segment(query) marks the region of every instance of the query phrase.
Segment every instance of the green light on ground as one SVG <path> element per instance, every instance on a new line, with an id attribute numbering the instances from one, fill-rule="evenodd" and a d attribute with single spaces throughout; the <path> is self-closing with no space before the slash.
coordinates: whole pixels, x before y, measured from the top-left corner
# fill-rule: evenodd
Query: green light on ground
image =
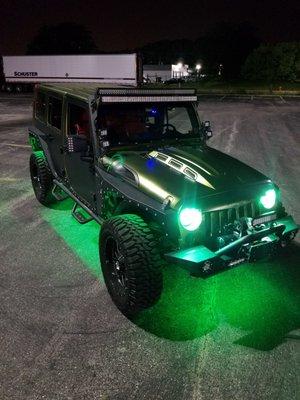
<path id="1" fill-rule="evenodd" d="M 300 245 L 295 245 L 275 260 L 243 265 L 205 279 L 190 277 L 188 273 L 175 265 L 169 264 L 164 270 L 164 288 L 160 301 L 153 307 L 139 314 L 134 320 L 139 327 L 159 337 L 174 341 L 184 341 L 202 338 L 209 334 L 216 341 L 225 347 L 227 342 L 266 351 L 270 350 L 278 346 L 288 339 L 289 333 L 299 329 L 300 323 L 300 270 L 299 266 L 300 252 Z M 98 252 L 98 246 L 99 224 L 92 222 L 81 226 L 71 215 L 73 201 L 67 200 L 56 204 L 51 208 L 41 208 L 43 217 L 91 272 L 95 276 L 101 276 Z"/>
<path id="2" fill-rule="evenodd" d="M 43 219 L 47 221 L 56 232 L 67 244 L 71 249 L 82 261 L 91 272 L 97 277 L 102 276 L 99 259 L 98 250 L 99 252 L 98 244 L 99 232 L 100 228 L 99 224 L 93 221 L 83 225 L 79 224 L 71 215 L 71 211 L 74 203 L 70 198 L 62 202 L 56 203 L 49 208 L 41 208 L 42 215 Z"/>
<path id="3" fill-rule="evenodd" d="M 197 339 L 209 334 L 218 342 L 224 343 L 232 343 L 266 351 L 270 350 L 284 342 L 287 335 L 294 330 L 299 329 L 300 323 L 300 270 L 299 266 L 300 246 L 294 246 L 289 253 L 280 256 L 275 260 L 243 265 L 205 279 L 190 277 L 188 273 L 176 266 L 170 265 L 164 270 L 164 291 L 160 301 L 151 309 L 144 311 L 133 320 L 138 326 L 155 335 L 175 341 L 184 341 Z"/>

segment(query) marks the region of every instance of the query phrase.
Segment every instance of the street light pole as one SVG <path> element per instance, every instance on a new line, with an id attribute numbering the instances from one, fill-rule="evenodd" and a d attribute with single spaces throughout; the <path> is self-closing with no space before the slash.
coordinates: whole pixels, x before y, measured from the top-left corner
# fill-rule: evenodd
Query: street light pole
<path id="1" fill-rule="evenodd" d="M 199 79 L 200 72 L 202 68 L 202 65 L 199 63 L 195 65 L 197 66 L 195 67 L 197 75 L 197 79 Z"/>

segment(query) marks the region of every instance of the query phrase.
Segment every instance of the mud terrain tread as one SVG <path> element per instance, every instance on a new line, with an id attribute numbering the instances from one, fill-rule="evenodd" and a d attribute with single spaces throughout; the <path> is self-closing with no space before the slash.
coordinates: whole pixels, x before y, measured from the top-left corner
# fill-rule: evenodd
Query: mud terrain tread
<path id="1" fill-rule="evenodd" d="M 31 178 L 33 175 L 33 171 L 35 167 L 40 180 L 40 187 L 36 188 L 32 179 L 33 188 L 37 199 L 41 204 L 46 205 L 54 202 L 55 200 L 52 194 L 53 184 L 53 176 L 51 172 L 45 157 L 42 152 L 36 152 L 31 154 L 30 159 L 30 166 Z"/>
<path id="2" fill-rule="evenodd" d="M 130 315 L 147 308 L 153 305 L 159 299 L 162 289 L 162 279 L 161 262 L 157 247 L 157 243 L 154 236 L 147 225 L 140 216 L 132 214 L 125 214 L 125 215 L 114 217 L 104 222 L 101 231 L 101 239 L 105 237 L 106 233 L 113 235 L 119 242 L 124 250 L 124 254 L 126 262 L 126 269 L 128 273 L 130 285 L 128 300 L 125 305 L 118 304 L 114 295 L 108 282 L 107 286 L 112 298 L 120 310 L 125 314 Z M 104 240 L 101 240 L 100 249 L 101 264 L 103 265 L 104 261 Z M 106 278 L 104 269 L 104 278 Z"/>

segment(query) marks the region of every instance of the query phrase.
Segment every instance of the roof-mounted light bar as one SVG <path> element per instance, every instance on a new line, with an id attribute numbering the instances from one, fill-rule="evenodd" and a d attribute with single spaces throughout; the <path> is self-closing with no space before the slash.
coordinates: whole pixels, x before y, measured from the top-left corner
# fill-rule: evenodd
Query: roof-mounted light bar
<path id="1" fill-rule="evenodd" d="M 197 101 L 197 96 L 102 96 L 100 100 L 104 103 L 121 103 L 142 102 L 193 102 Z"/>
<path id="2" fill-rule="evenodd" d="M 164 95 L 195 95 L 195 89 L 130 89 L 132 88 L 124 89 L 114 89 L 106 88 L 108 89 L 98 88 L 97 91 L 97 96 L 110 95 Z"/>

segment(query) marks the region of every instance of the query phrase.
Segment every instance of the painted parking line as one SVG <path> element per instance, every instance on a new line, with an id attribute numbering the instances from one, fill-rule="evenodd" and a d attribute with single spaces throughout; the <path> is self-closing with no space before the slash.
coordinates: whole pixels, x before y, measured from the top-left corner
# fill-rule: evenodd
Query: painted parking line
<path id="1" fill-rule="evenodd" d="M 26 183 L 26 186 L 21 189 L 25 190 L 23 194 L 18 197 L 5 201 L 4 202 L 0 204 L 0 216 L 2 215 L 6 215 L 16 208 L 20 206 L 20 205 L 24 205 L 24 202 L 34 197 L 34 194 L 31 185 Z"/>
<path id="2" fill-rule="evenodd" d="M 7 143 L 3 143 L 0 145 L 5 146 L 15 147 L 26 148 L 32 148 L 30 147 L 32 146 L 23 144 Z"/>
<path id="3" fill-rule="evenodd" d="M 300 340 L 300 335 L 294 334 L 289 334 L 284 337 L 287 339 Z"/>
<path id="4" fill-rule="evenodd" d="M 6 177 L 0 177 L 0 183 L 6 183 L 15 182 L 20 180 L 20 178 Z"/>
<path id="5" fill-rule="evenodd" d="M 12 96 L 6 95 L 1 95 L 0 93 L 0 99 L 3 100 L 20 100 L 33 98 L 33 94 L 23 95 Z"/>
<path id="6" fill-rule="evenodd" d="M 283 103 L 286 103 L 286 100 L 281 96 L 279 96 L 279 97 Z"/>

